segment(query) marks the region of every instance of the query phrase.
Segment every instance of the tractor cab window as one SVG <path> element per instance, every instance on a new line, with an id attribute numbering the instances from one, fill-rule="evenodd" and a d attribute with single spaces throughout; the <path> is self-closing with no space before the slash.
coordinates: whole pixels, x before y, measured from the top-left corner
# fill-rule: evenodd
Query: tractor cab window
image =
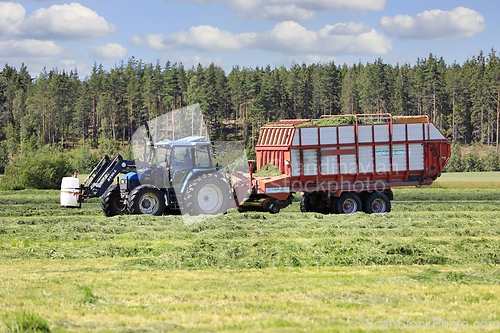
<path id="1" fill-rule="evenodd" d="M 210 153 L 209 148 L 208 146 L 197 146 L 195 147 L 196 157 L 196 163 L 198 168 L 207 168 L 211 167 Z"/>
<path id="2" fill-rule="evenodd" d="M 169 166 L 170 162 L 171 151 L 172 151 L 170 147 L 160 147 L 156 149 L 156 152 L 154 160 L 154 164 L 158 165 L 159 166 L 165 167 L 165 168 Z"/>
<path id="3" fill-rule="evenodd" d="M 178 170 L 191 169 L 193 168 L 193 164 L 192 151 L 191 147 L 175 147 L 173 150 L 172 164 L 171 165 L 173 170 Z"/>

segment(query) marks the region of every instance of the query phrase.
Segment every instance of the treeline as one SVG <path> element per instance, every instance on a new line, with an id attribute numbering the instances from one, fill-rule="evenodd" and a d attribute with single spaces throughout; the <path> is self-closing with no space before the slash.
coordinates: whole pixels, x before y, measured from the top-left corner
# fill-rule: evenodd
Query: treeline
<path id="1" fill-rule="evenodd" d="M 476 145 L 466 147 L 462 147 L 458 144 L 452 144 L 451 149 L 451 156 L 444 169 L 445 172 L 471 172 L 494 171 L 500 171 L 500 153 L 496 151 L 493 147 L 488 147 Z"/>
<path id="2" fill-rule="evenodd" d="M 95 63 L 91 75 L 81 79 L 77 71 L 44 70 L 33 79 L 24 65 L 18 70 L 6 64 L 0 74 L 0 161 L 7 155 L 11 157 L 48 145 L 65 149 L 83 146 L 97 147 L 102 140 L 108 140 L 117 146 L 126 146 L 142 118 L 148 120 L 187 105 L 198 103 L 207 118 L 212 137 L 218 140 L 239 140 L 251 148 L 256 142 L 259 127 L 265 123 L 288 118 L 318 118 L 322 115 L 365 113 L 390 113 L 394 115 L 428 115 L 449 139 L 457 143 L 495 145 L 498 139 L 498 119 L 500 95 L 500 60 L 492 49 L 486 57 L 483 52 L 462 64 L 448 64 L 431 54 L 427 59 L 418 59 L 414 65 L 389 65 L 379 59 L 372 63 L 339 66 L 333 63 L 305 65 L 295 64 L 290 68 L 242 68 L 235 66 L 229 74 L 214 64 L 187 69 L 181 64 L 145 63 L 133 58 L 108 70 Z"/>
<path id="3" fill-rule="evenodd" d="M 65 150 L 61 147 L 57 147 L 46 145 L 38 149 L 24 152 L 23 155 L 17 157 L 4 165 L 0 164 L 0 168 L 3 168 L 4 173 L 0 183 L 0 190 L 17 190 L 29 188 L 42 189 L 59 189 L 61 184 L 62 177 L 72 176 L 76 170 L 81 174 L 89 174 L 98 163 L 104 155 L 114 156 L 118 153 L 122 154 L 123 158 L 130 160 L 134 159 L 132 148 L 130 145 L 120 151 L 108 141 L 104 141 L 99 143 L 99 149 L 91 149 L 89 145 L 83 146 L 70 150 Z"/>

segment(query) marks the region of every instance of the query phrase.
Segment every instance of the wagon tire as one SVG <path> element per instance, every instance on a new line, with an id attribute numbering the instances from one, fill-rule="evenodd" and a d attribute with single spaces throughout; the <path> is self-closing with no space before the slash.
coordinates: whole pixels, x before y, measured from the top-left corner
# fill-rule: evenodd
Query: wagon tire
<path id="1" fill-rule="evenodd" d="M 362 205 L 361 200 L 357 194 L 350 192 L 346 192 L 348 193 L 343 193 L 338 199 L 335 205 L 335 207 L 336 213 L 343 214 L 349 214 L 354 213 L 357 211 L 361 211 L 362 209 Z"/>
<path id="2" fill-rule="evenodd" d="M 330 199 L 330 208 L 329 213 L 332 214 L 337 214 L 337 203 L 339 198 L 337 197 L 331 196 Z"/>
<path id="3" fill-rule="evenodd" d="M 364 211 L 369 214 L 376 213 L 383 213 L 387 212 L 387 213 L 391 211 L 391 204 L 390 200 L 384 193 L 376 192 L 367 197 L 367 198 L 364 205 Z"/>
<path id="4" fill-rule="evenodd" d="M 142 185 L 135 188 L 130 192 L 128 201 L 127 202 L 127 207 L 130 214 L 144 214 L 158 216 L 164 214 L 166 208 L 165 199 L 164 195 L 159 189 L 152 185 Z"/>
<path id="5" fill-rule="evenodd" d="M 228 185 L 224 180 L 223 176 L 218 173 L 208 173 L 196 177 L 188 186 L 183 196 L 183 203 L 182 205 L 183 213 L 187 213 L 192 216 L 203 215 L 214 215 L 226 213 L 229 207 L 230 195 L 230 191 Z"/>
<path id="6" fill-rule="evenodd" d="M 311 205 L 309 196 L 303 195 L 300 201 L 300 211 L 303 213 L 310 212 L 312 211 L 312 207 Z"/>
<path id="7" fill-rule="evenodd" d="M 268 208 L 269 213 L 274 214 L 278 214 L 280 212 L 280 208 L 279 204 L 275 203 L 271 203 Z"/>
<path id="8" fill-rule="evenodd" d="M 127 208 L 126 202 L 121 198 L 120 194 L 120 190 L 118 185 L 113 185 L 108 188 L 103 195 L 101 199 L 101 209 L 106 217 L 110 217 L 118 215 L 123 215 L 128 213 Z"/>

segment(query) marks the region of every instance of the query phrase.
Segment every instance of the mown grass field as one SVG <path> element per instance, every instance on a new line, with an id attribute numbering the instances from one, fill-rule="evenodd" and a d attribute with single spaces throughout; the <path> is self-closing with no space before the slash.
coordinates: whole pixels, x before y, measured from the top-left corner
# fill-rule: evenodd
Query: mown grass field
<path id="1" fill-rule="evenodd" d="M 219 332 L 363 332 L 372 330 L 369 323 L 404 320 L 417 322 L 439 318 L 449 322 L 459 320 L 471 327 L 477 322 L 491 324 L 487 331 L 500 331 L 493 323 L 500 320 L 500 187 L 468 188 L 463 184 L 476 184 L 483 174 L 449 175 L 464 181 L 437 187 L 395 189 L 392 212 L 388 214 L 323 215 L 315 213 L 301 214 L 297 202 L 276 215 L 255 212 L 242 214 L 232 211 L 226 215 L 188 226 L 180 216 L 125 216 L 106 218 L 102 216 L 98 200 L 85 202 L 82 209 L 60 209 L 58 191 L 34 191 L 0 192 L 0 331 L 26 331 L 23 327 L 55 332 Z M 448 330 L 436 325 L 432 331 L 458 331 L 448 324 Z M 499 175 L 490 174 L 491 182 Z"/>
<path id="2" fill-rule="evenodd" d="M 440 176 L 430 187 L 453 188 L 496 188 L 500 187 L 500 172 L 478 172 L 476 173 L 445 173 Z"/>

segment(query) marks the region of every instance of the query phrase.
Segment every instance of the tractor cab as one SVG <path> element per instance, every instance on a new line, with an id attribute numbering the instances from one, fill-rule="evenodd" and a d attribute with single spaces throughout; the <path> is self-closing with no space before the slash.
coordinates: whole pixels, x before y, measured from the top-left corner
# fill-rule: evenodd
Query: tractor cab
<path id="1" fill-rule="evenodd" d="M 203 142 L 204 137 L 188 137 L 183 139 L 174 141 L 163 141 L 154 144 L 155 150 L 153 160 L 153 165 L 156 165 L 164 176 L 164 183 L 162 187 L 180 187 L 186 178 L 186 176 L 194 170 L 214 169 L 211 153 L 211 144 L 208 142 Z"/>

